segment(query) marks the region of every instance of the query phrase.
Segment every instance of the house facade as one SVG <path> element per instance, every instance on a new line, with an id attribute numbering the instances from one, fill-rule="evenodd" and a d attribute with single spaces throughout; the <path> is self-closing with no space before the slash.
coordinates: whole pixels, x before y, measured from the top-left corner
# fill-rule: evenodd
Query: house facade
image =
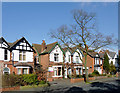
<path id="1" fill-rule="evenodd" d="M 81 48 L 74 47 L 70 49 L 66 48 L 61 48 L 61 47 L 58 43 L 58 42 L 53 43 L 46 45 L 45 41 L 43 40 L 42 44 L 32 44 L 34 49 L 36 50 L 37 54 L 39 57 L 39 61 L 42 67 L 42 69 L 46 70 L 47 72 L 47 77 L 50 78 L 55 78 L 53 79 L 59 78 L 63 78 L 63 77 L 67 78 L 68 76 L 75 75 L 81 75 L 85 74 L 85 68 L 83 63 L 84 62 L 85 62 L 84 52 L 85 53 Z M 104 68 L 102 68 L 102 64 L 101 65 L 99 61 L 99 65 L 97 68 L 96 63 L 97 65 L 96 60 L 96 58 L 99 58 L 98 60 L 100 61 L 100 57 L 95 56 L 90 53 L 87 56 L 87 62 L 86 67 L 87 65 L 88 74 L 93 72 L 95 69 L 99 71 L 99 73 L 103 74 L 102 73 L 102 70 L 100 70 Z M 80 57 L 83 61 L 83 62 L 80 60 Z M 102 63 L 104 62 L 100 62 Z"/>
<path id="2" fill-rule="evenodd" d="M 25 38 L 23 36 L 21 39 L 14 41 L 16 42 L 10 43 L 9 43 L 2 37 L 1 39 L 0 37 L 1 42 L 0 43 L 1 44 L 0 49 L 0 62 L 3 62 L 3 67 L 2 71 L 4 75 L 5 73 L 12 74 L 27 74 L 32 73 L 34 72 L 35 64 L 36 64 L 34 59 L 35 57 L 35 51 Z"/>
<path id="3" fill-rule="evenodd" d="M 50 78 L 56 78 L 54 79 L 58 78 L 62 78 L 63 76 L 63 72 L 64 58 L 64 52 L 60 45 L 59 46 L 58 42 L 55 42 L 51 44 L 46 45 L 45 41 L 43 39 L 43 43 L 41 45 L 39 44 L 32 44 L 37 53 L 39 57 L 39 61 L 41 65 L 41 67 L 42 69 L 47 71 L 47 77 Z"/>

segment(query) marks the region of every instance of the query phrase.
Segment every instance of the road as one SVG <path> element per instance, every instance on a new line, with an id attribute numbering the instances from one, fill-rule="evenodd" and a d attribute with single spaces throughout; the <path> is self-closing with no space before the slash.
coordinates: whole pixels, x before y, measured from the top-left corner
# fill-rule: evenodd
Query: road
<path id="1" fill-rule="evenodd" d="M 115 92 L 116 93 L 120 93 L 120 79 L 119 79 L 115 77 L 114 78 L 110 78 L 98 80 L 91 81 L 91 83 L 87 84 L 83 82 L 73 83 L 74 84 L 70 83 L 70 80 L 60 80 L 54 81 L 50 83 L 50 87 L 38 88 L 34 88 L 22 90 L 10 92 L 2 92 L 5 93 L 79 93 L 77 92 L 82 93 L 103 93 L 101 92 L 106 93 L 111 93 Z"/>

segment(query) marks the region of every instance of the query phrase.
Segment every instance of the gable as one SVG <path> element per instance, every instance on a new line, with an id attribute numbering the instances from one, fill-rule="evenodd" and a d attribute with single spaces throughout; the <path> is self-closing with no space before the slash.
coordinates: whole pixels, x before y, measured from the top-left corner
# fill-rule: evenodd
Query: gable
<path id="1" fill-rule="evenodd" d="M 9 48 L 9 47 L 8 43 L 3 39 L 5 38 L 0 38 L 0 48 Z"/>
<path id="2" fill-rule="evenodd" d="M 63 53 L 64 55 L 64 52 L 60 45 L 57 43 L 53 46 L 53 48 L 47 53 L 51 53 L 51 52 L 56 49 L 60 49 Z"/>
<path id="3" fill-rule="evenodd" d="M 77 48 L 73 53 L 73 55 L 78 52 L 82 55 L 83 58 L 84 56 L 82 52 L 80 52 L 82 51 Z M 76 53 L 76 51 L 77 51 L 77 52 Z"/>
<path id="4" fill-rule="evenodd" d="M 25 38 L 23 38 L 21 39 L 16 42 L 14 42 L 16 43 L 12 45 L 11 50 L 18 50 L 29 51 L 33 52 L 34 51 L 35 52 L 33 48 L 32 47 Z"/>

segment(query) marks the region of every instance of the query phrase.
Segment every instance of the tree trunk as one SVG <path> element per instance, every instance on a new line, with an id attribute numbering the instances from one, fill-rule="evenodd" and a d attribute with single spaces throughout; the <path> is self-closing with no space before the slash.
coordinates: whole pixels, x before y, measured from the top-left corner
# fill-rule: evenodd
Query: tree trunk
<path id="1" fill-rule="evenodd" d="M 89 82 L 88 76 L 88 72 L 86 64 L 87 62 L 87 54 L 85 54 L 85 82 Z"/>

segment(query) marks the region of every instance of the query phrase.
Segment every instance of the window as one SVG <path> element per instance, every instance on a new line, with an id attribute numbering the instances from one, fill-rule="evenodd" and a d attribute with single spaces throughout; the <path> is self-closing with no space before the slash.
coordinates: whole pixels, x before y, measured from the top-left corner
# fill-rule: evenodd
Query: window
<path id="1" fill-rule="evenodd" d="M 58 67 L 58 76 L 62 75 L 61 74 L 61 67 Z"/>
<path id="2" fill-rule="evenodd" d="M 76 63 L 79 63 L 79 56 L 76 56 Z"/>
<path id="3" fill-rule="evenodd" d="M 95 64 L 99 64 L 99 58 L 95 58 Z"/>
<path id="4" fill-rule="evenodd" d="M 58 56 L 60 55 L 55 53 L 54 56 L 54 61 L 58 61 L 57 62 L 59 61 L 59 57 Z"/>
<path id="5" fill-rule="evenodd" d="M 69 63 L 70 61 L 71 56 L 69 54 L 68 59 Z"/>
<path id="6" fill-rule="evenodd" d="M 36 63 L 39 63 L 39 58 L 40 57 L 36 56 Z"/>
<path id="7" fill-rule="evenodd" d="M 4 60 L 7 60 L 8 58 L 8 52 L 5 48 L 4 55 Z"/>
<path id="8" fill-rule="evenodd" d="M 22 52 L 21 50 L 19 53 L 19 60 L 22 61 L 26 61 L 26 52 L 24 51 Z"/>
<path id="9" fill-rule="evenodd" d="M 3 73 L 6 74 L 10 74 L 10 71 L 8 67 L 6 67 L 3 69 Z"/>
<path id="10" fill-rule="evenodd" d="M 19 60 L 22 61 L 22 52 L 20 50 L 19 55 Z"/>
<path id="11" fill-rule="evenodd" d="M 54 71 L 54 76 L 57 76 L 57 68 L 55 66 Z"/>
<path id="12" fill-rule="evenodd" d="M 76 70 L 76 75 L 79 75 L 79 71 L 77 67 Z"/>
<path id="13" fill-rule="evenodd" d="M 27 60 L 26 59 L 26 54 L 27 53 L 23 52 L 23 61 Z"/>
<path id="14" fill-rule="evenodd" d="M 18 68 L 18 74 L 21 74 L 21 68 Z"/>
<path id="15" fill-rule="evenodd" d="M 100 64 L 102 64 L 102 58 L 100 61 Z"/>
<path id="16" fill-rule="evenodd" d="M 62 74 L 62 67 L 54 67 L 54 76 L 61 76 Z"/>
<path id="17" fill-rule="evenodd" d="M 28 74 L 28 69 L 27 68 L 23 68 L 23 74 Z"/>

